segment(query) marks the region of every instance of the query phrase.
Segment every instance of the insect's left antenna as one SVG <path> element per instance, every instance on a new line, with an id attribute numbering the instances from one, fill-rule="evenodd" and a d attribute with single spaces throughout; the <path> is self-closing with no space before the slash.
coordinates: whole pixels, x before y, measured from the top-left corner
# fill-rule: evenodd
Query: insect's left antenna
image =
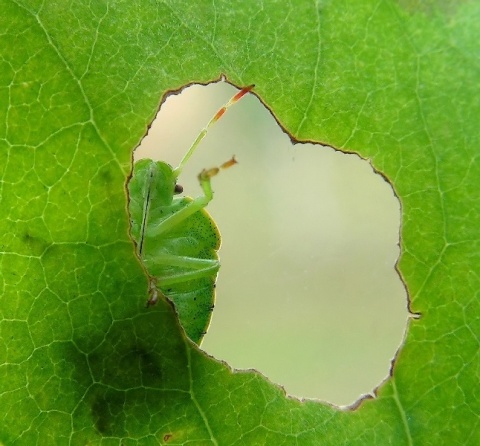
<path id="1" fill-rule="evenodd" d="M 240 99 L 254 88 L 254 85 L 251 85 L 244 88 L 234 95 L 224 106 L 220 108 L 199 134 L 192 144 L 188 151 L 182 159 L 180 163 L 174 170 L 174 174 L 178 177 L 182 170 L 184 166 L 200 143 L 206 135 L 210 127 L 214 124 L 224 115 L 228 108 L 240 100 Z"/>

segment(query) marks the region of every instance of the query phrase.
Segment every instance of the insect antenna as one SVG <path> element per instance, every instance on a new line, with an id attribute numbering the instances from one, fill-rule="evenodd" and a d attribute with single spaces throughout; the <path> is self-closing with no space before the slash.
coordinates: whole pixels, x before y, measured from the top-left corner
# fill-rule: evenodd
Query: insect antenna
<path id="1" fill-rule="evenodd" d="M 203 129 L 196 138 L 183 158 L 179 164 L 174 170 L 174 174 L 178 177 L 180 174 L 184 166 L 200 143 L 206 135 L 209 128 L 219 120 L 225 113 L 229 107 L 239 101 L 240 99 L 254 88 L 254 85 L 249 85 L 241 90 L 237 93 L 222 107 L 218 110 L 212 118 Z"/>

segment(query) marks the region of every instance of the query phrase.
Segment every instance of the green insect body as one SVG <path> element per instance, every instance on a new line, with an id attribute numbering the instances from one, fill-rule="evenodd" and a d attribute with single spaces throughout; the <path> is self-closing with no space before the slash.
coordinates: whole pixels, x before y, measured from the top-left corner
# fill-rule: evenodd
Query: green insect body
<path id="1" fill-rule="evenodd" d="M 138 160 L 134 165 L 132 176 L 128 184 L 131 227 L 131 235 L 135 243 L 137 255 L 141 260 L 148 275 L 150 284 L 148 306 L 154 305 L 160 296 L 167 297 L 175 306 L 180 322 L 189 338 L 199 344 L 209 325 L 215 298 L 215 282 L 220 265 L 217 254 L 221 240 L 217 226 L 205 208 L 213 197 L 211 178 L 218 173 L 219 168 L 204 170 L 198 176 L 204 194 L 196 198 L 178 196 L 177 180 L 183 167 L 206 134 L 209 127 L 219 120 L 229 106 L 236 102 L 254 87 L 250 86 L 240 91 L 223 107 L 214 116 L 198 136 L 176 169 L 164 162 L 147 159 Z M 219 167 L 226 168 L 236 163 L 233 158 Z"/>

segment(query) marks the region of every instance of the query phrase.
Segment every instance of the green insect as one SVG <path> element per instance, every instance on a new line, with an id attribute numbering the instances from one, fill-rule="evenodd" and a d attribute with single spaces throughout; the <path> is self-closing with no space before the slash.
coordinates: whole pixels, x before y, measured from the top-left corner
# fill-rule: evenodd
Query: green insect
<path id="1" fill-rule="evenodd" d="M 136 246 L 136 251 L 143 264 L 149 279 L 149 296 L 147 306 L 154 305 L 162 295 L 174 303 L 180 321 L 187 335 L 196 343 L 200 342 L 208 327 L 214 305 L 216 277 L 220 266 L 217 252 L 220 246 L 220 235 L 214 221 L 204 208 L 214 198 L 210 179 L 217 174 L 221 168 L 228 168 L 236 163 L 235 157 L 221 165 L 220 168 L 205 169 L 197 176 L 204 194 L 196 198 L 178 196 L 184 189 L 176 183 L 184 166 L 207 133 L 209 127 L 219 120 L 230 106 L 237 102 L 254 87 L 251 85 L 241 90 L 222 107 L 217 112 L 197 137 L 183 158 L 178 167 L 173 168 L 165 162 L 142 159 L 135 163 L 131 179 L 128 184 L 131 234 Z"/>

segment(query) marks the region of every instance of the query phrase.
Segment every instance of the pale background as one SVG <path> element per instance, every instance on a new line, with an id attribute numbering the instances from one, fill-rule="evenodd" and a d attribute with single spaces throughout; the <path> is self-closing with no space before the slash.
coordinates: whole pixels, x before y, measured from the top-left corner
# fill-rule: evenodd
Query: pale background
<path id="1" fill-rule="evenodd" d="M 299 397 L 316 398 L 338 405 L 352 404 L 360 395 L 370 393 L 387 377 L 391 360 L 402 341 L 407 321 L 406 291 L 394 268 L 399 252 L 398 246 L 400 219 L 399 203 L 390 186 L 367 162 L 354 155 L 345 155 L 330 148 L 308 144 L 293 146 L 269 113 L 253 95 L 247 95 L 228 112 L 211 130 L 183 172 L 180 181 L 187 195 L 196 196 L 201 193 L 196 177 L 202 168 L 219 165 L 235 154 L 239 164 L 213 178 L 215 197 L 208 207 L 222 234 L 221 267 L 217 284 L 217 298 L 211 326 L 201 346 L 206 352 L 238 369 L 254 368 L 285 388 L 288 394 Z M 179 95 L 168 97 L 136 156 L 160 159 L 176 166 L 198 133 L 215 113 L 236 91 L 231 85 L 220 83 L 215 85 L 190 87 Z"/>

